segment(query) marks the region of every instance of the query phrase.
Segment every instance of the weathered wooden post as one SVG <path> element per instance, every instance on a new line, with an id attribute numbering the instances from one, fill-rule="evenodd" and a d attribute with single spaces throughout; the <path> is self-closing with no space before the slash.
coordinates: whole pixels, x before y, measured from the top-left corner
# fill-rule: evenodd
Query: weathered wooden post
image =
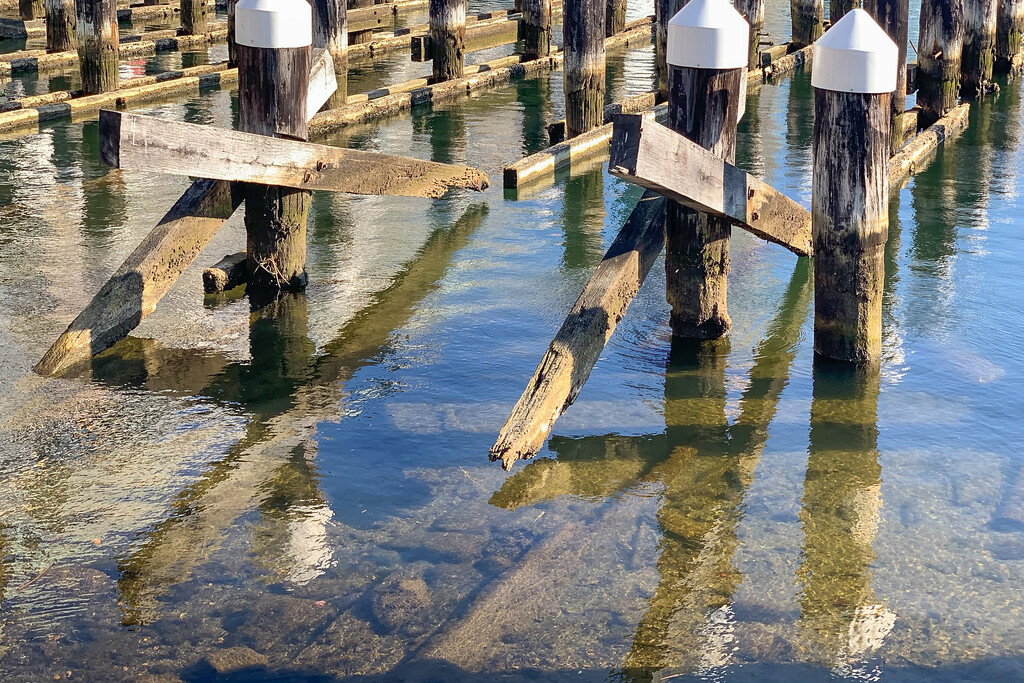
<path id="1" fill-rule="evenodd" d="M 608 37 L 621 33 L 624 29 L 626 24 L 626 15 L 628 7 L 628 0 L 606 0 L 605 36 Z"/>
<path id="2" fill-rule="evenodd" d="M 968 98 L 980 97 L 992 89 L 992 81 L 996 51 L 996 36 L 999 0 L 964 0 L 965 32 L 962 55 L 962 74 L 961 95 Z"/>
<path id="3" fill-rule="evenodd" d="M 682 0 L 655 0 L 655 46 L 656 70 L 658 77 L 658 87 L 662 98 L 667 100 L 668 92 L 668 68 L 666 60 L 668 27 L 668 23 L 681 8 L 684 4 Z"/>
<path id="4" fill-rule="evenodd" d="M 552 30 L 552 13 L 551 0 L 522 0 L 524 54 L 530 58 L 547 57 L 551 52 Z"/>
<path id="5" fill-rule="evenodd" d="M 79 64 L 83 91 L 87 94 L 96 94 L 117 89 L 119 85 L 118 63 L 119 55 L 119 38 L 117 12 L 117 0 L 76 0 L 76 26 L 78 46 Z"/>
<path id="6" fill-rule="evenodd" d="M 853 9 L 858 8 L 862 6 L 862 0 L 830 0 L 829 20 L 831 25 L 836 24 L 844 16 Z"/>
<path id="7" fill-rule="evenodd" d="M 921 129 L 928 127 L 957 105 L 961 81 L 961 58 L 964 36 L 964 0 L 921 0 L 918 57 L 918 88 L 917 101 L 921 108 L 918 123 Z"/>
<path id="8" fill-rule="evenodd" d="M 348 47 L 347 4 L 345 0 L 313 0 L 313 46 L 328 50 L 333 60 L 337 87 L 325 106 L 330 109 L 344 106 L 347 100 L 347 51 Z"/>
<path id="9" fill-rule="evenodd" d="M 243 131 L 267 136 L 306 140 L 308 131 L 306 106 L 311 59 L 312 29 L 312 10 L 307 0 L 239 0 L 236 9 L 236 34 L 239 71 L 239 128 Z M 274 186 L 249 184 L 245 186 L 245 217 L 250 290 L 298 290 L 306 286 L 306 227 L 311 195 L 308 191 Z"/>
<path id="10" fill-rule="evenodd" d="M 764 23 L 765 0 L 735 0 L 735 7 L 749 24 L 748 55 L 747 69 L 752 69 L 760 66 L 759 51 L 759 42 Z"/>
<path id="11" fill-rule="evenodd" d="M 737 124 L 741 115 L 741 97 L 746 87 L 749 29 L 747 22 L 726 0 L 692 0 L 669 21 L 666 58 L 669 70 L 668 126 L 732 164 L 735 158 Z M 732 324 L 727 310 L 727 276 L 729 268 L 729 240 L 731 228 L 727 222 L 669 201 L 666 219 L 666 271 L 667 299 L 672 308 L 670 321 L 673 337 L 713 339 L 726 334 Z"/>
<path id="12" fill-rule="evenodd" d="M 605 6 L 601 0 L 565 0 L 563 7 L 564 90 L 566 103 L 566 139 L 571 138 L 604 124 L 603 115 L 605 84 L 605 56 L 604 37 Z"/>
<path id="13" fill-rule="evenodd" d="M 46 48 L 48 52 L 53 53 L 76 50 L 77 45 L 76 34 L 76 17 L 75 0 L 46 0 L 45 4 L 46 24 Z"/>
<path id="14" fill-rule="evenodd" d="M 208 0 L 180 0 L 180 13 L 182 30 L 185 35 L 199 35 L 204 34 L 208 31 L 207 16 L 207 12 Z"/>
<path id="15" fill-rule="evenodd" d="M 237 0 L 227 0 L 227 35 L 228 57 L 228 66 L 233 68 L 237 66 L 236 36 L 236 10 Z"/>
<path id="16" fill-rule="evenodd" d="M 897 46 L 864 10 L 854 9 L 815 42 L 812 85 L 815 89 L 815 113 L 813 151 L 812 217 L 815 288 L 814 346 L 816 353 L 829 358 L 860 363 L 878 363 L 881 354 L 882 300 L 884 277 L 884 249 L 888 231 L 889 180 L 887 168 L 890 143 L 890 98 L 896 84 Z"/>
<path id="17" fill-rule="evenodd" d="M 824 5 L 823 0 L 791 0 L 790 8 L 791 12 L 792 41 L 795 47 L 799 49 L 813 43 L 822 35 L 824 28 Z"/>
<path id="18" fill-rule="evenodd" d="M 466 0 L 429 0 L 429 20 L 434 80 L 439 82 L 462 77 L 463 73 L 465 46 Z"/>
<path id="19" fill-rule="evenodd" d="M 29 21 L 44 17 L 44 0 L 19 0 L 18 4 L 19 12 L 19 16 L 22 21 Z"/>
<path id="20" fill-rule="evenodd" d="M 909 0 L 865 0 L 864 8 L 875 20 L 898 47 L 898 62 L 896 66 L 896 85 L 891 102 L 890 154 L 894 154 L 902 147 L 904 140 L 904 130 L 903 117 L 905 110 L 907 85 L 906 80 L 907 49 L 909 25 Z"/>
<path id="21" fill-rule="evenodd" d="M 995 69 L 997 73 L 1006 74 L 1019 74 L 1024 66 L 1024 54 L 1022 54 L 1022 36 L 1024 36 L 1024 0 L 1000 0 L 997 25 L 997 47 Z"/>

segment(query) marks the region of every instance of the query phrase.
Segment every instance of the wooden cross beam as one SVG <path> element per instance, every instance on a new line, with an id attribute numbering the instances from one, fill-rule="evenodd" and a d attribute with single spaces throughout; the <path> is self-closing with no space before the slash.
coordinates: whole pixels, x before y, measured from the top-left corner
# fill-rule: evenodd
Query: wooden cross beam
<path id="1" fill-rule="evenodd" d="M 619 115 L 615 120 L 608 173 L 653 191 L 698 211 L 728 220 L 768 241 L 782 246 L 800 256 L 811 256 L 811 213 L 769 185 L 732 165 L 680 134 L 663 125 L 639 115 Z"/>
<path id="2" fill-rule="evenodd" d="M 328 50 L 324 48 L 313 49 L 307 96 L 307 118 L 311 119 L 338 89 L 335 67 L 333 58 Z"/>
<path id="3" fill-rule="evenodd" d="M 100 155 L 105 164 L 124 170 L 137 170 L 288 187 L 307 190 L 326 190 L 358 194 L 441 198 L 450 188 L 467 188 L 480 191 L 489 186 L 485 172 L 466 166 L 444 164 L 376 153 L 325 146 L 119 112 L 104 110 L 100 112 Z"/>

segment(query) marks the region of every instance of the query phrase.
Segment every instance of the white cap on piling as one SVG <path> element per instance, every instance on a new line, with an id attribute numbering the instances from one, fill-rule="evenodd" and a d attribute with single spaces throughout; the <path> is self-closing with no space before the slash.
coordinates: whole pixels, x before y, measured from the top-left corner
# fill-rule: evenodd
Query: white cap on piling
<path id="1" fill-rule="evenodd" d="M 896 44 L 864 9 L 854 9 L 847 14 L 814 43 L 812 67 L 812 87 L 840 92 L 875 94 L 894 92 L 897 82 L 898 48 Z"/>
<path id="2" fill-rule="evenodd" d="M 305 47 L 312 45 L 312 9 L 310 3 L 305 0 L 238 0 L 235 11 L 236 33 L 235 37 L 237 44 L 251 47 L 276 49 Z"/>
<path id="3" fill-rule="evenodd" d="M 666 62 L 672 66 L 711 69 L 728 69 L 746 67 L 748 59 L 749 24 L 728 0 L 692 0 L 670 19 L 667 29 Z"/>

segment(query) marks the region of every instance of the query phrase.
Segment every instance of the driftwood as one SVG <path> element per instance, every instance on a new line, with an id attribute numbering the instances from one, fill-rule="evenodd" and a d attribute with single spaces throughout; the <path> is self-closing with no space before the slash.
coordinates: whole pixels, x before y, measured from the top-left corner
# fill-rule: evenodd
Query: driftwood
<path id="1" fill-rule="evenodd" d="M 517 459 L 530 457 L 539 450 L 556 419 L 574 402 L 606 344 L 643 282 L 664 244 L 663 226 L 666 201 L 649 190 L 644 194 L 578 299 L 549 348 L 490 451 L 490 460 L 500 460 L 507 471 Z"/>
<path id="2" fill-rule="evenodd" d="M 145 318 L 199 254 L 221 226 L 232 214 L 240 203 L 233 196 L 230 183 L 203 179 L 193 183 L 156 227 L 122 265 L 83 311 L 47 352 L 34 369 L 40 374 L 56 376 L 120 341 Z"/>
<path id="3" fill-rule="evenodd" d="M 279 139 L 132 114 L 103 110 L 100 116 L 101 156 L 104 162 L 116 168 L 178 174 L 312 190 L 328 190 L 359 194 L 440 197 L 449 189 L 455 187 L 482 190 L 488 186 L 486 173 L 473 168 Z"/>
<path id="4" fill-rule="evenodd" d="M 729 220 L 764 239 L 784 247 L 800 256 L 809 256 L 811 252 L 811 225 L 809 212 L 764 182 L 737 168 L 667 127 L 638 115 L 624 115 L 616 118 L 608 173 L 658 193 L 698 211 Z"/>

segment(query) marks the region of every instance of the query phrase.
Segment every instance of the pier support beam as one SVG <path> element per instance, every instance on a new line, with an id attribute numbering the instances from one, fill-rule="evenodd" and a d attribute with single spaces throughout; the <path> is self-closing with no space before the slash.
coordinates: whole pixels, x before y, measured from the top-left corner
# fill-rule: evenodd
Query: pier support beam
<path id="1" fill-rule="evenodd" d="M 183 35 L 199 35 L 207 33 L 208 29 L 207 14 L 209 0 L 180 0 L 180 16 Z"/>
<path id="2" fill-rule="evenodd" d="M 348 91 L 347 87 L 348 59 L 347 53 L 348 45 L 347 10 L 346 0 L 313 0 L 313 43 L 314 47 L 327 49 L 333 60 L 337 89 L 329 99 L 324 108 L 331 109 L 346 105 Z"/>
<path id="3" fill-rule="evenodd" d="M 304 0 L 280 0 L 272 12 L 252 10 L 253 0 L 240 0 L 236 8 L 239 80 L 239 128 L 243 131 L 267 136 L 306 140 L 308 136 L 306 107 L 311 58 L 312 28 L 311 6 Z M 264 185 L 249 184 L 244 186 L 249 290 L 300 290 L 306 286 L 306 229 L 311 193 L 304 190 Z"/>
<path id="4" fill-rule="evenodd" d="M 683 6 L 683 0 L 655 0 L 655 47 L 656 69 L 658 77 L 658 87 L 661 99 L 667 99 L 669 78 L 666 58 L 667 48 L 668 23 Z"/>
<path id="5" fill-rule="evenodd" d="M 231 68 L 237 67 L 236 32 L 236 10 L 237 0 L 227 0 L 227 35 L 228 57 L 228 66 Z"/>
<path id="6" fill-rule="evenodd" d="M 996 36 L 999 0 L 964 0 L 965 32 L 962 56 L 962 73 L 961 96 L 968 98 L 980 97 L 993 88 L 992 80 L 996 53 Z"/>
<path id="7" fill-rule="evenodd" d="M 628 0 L 606 0 L 605 36 L 609 37 L 616 35 L 624 30 L 626 23 L 626 15 L 628 7 Z"/>
<path id="8" fill-rule="evenodd" d="M 522 7 L 523 18 L 522 23 L 524 46 L 524 54 L 529 58 L 547 57 L 551 52 L 552 46 L 552 7 L 551 0 L 522 0 Z"/>
<path id="9" fill-rule="evenodd" d="M 997 46 L 995 68 L 996 73 L 1003 74 L 1019 74 L 1024 66 L 1024 45 L 1021 40 L 1024 35 L 1024 0 L 1000 0 L 997 25 Z"/>
<path id="10" fill-rule="evenodd" d="M 77 46 L 76 31 L 76 17 L 75 0 L 45 0 L 46 26 L 46 48 L 48 53 L 56 53 L 76 50 Z"/>
<path id="11" fill-rule="evenodd" d="M 790 6 L 791 12 L 792 40 L 795 49 L 799 49 L 811 44 L 821 37 L 824 30 L 824 7 L 823 0 L 791 0 Z"/>
<path id="12" fill-rule="evenodd" d="M 964 36 L 964 0 L 922 0 L 920 13 L 918 67 L 917 82 L 918 86 L 917 101 L 921 108 L 918 124 L 919 129 L 925 129 L 957 105 L 961 83 L 961 58 Z"/>
<path id="13" fill-rule="evenodd" d="M 736 0 L 735 7 L 747 22 L 749 26 L 748 53 L 747 68 L 752 69 L 760 66 L 759 46 L 760 36 L 764 26 L 765 0 Z"/>
<path id="14" fill-rule="evenodd" d="M 117 89 L 119 85 L 118 63 L 119 55 L 119 38 L 116 0 L 76 0 L 76 26 L 80 73 L 84 94 L 97 94 Z"/>
<path id="15" fill-rule="evenodd" d="M 429 19 L 434 81 L 440 82 L 463 77 L 464 69 L 466 10 L 466 0 L 429 0 Z"/>
<path id="16" fill-rule="evenodd" d="M 605 51 L 604 38 L 605 6 L 603 0 L 565 0 L 563 7 L 564 67 L 564 89 L 566 104 L 566 137 L 571 138 L 602 125 L 605 87 Z"/>
<path id="17" fill-rule="evenodd" d="M 819 355 L 838 360 L 865 364 L 878 363 L 881 354 L 882 302 L 884 279 L 884 251 L 888 230 L 889 180 L 887 167 L 890 145 L 890 99 L 896 84 L 897 47 L 864 10 L 853 10 L 816 42 L 812 83 L 815 90 L 815 115 L 813 149 L 812 224 L 815 288 L 814 350 Z"/>
<path id="18" fill-rule="evenodd" d="M 669 72 L 668 126 L 728 162 L 734 162 L 741 93 L 746 88 L 749 29 L 747 22 L 726 0 L 692 0 L 669 21 L 667 41 L 667 60 Z M 671 308 L 670 322 L 673 336 L 678 338 L 713 339 L 725 335 L 732 326 L 727 307 L 730 222 L 669 201 L 666 210 L 666 296 Z"/>
<path id="19" fill-rule="evenodd" d="M 896 66 L 896 85 L 891 100 L 890 155 L 894 154 L 902 147 L 904 140 L 904 129 L 903 118 L 906 107 L 907 71 L 907 49 L 909 25 L 909 0 L 865 0 L 864 8 L 875 20 L 898 47 L 898 62 Z"/>

